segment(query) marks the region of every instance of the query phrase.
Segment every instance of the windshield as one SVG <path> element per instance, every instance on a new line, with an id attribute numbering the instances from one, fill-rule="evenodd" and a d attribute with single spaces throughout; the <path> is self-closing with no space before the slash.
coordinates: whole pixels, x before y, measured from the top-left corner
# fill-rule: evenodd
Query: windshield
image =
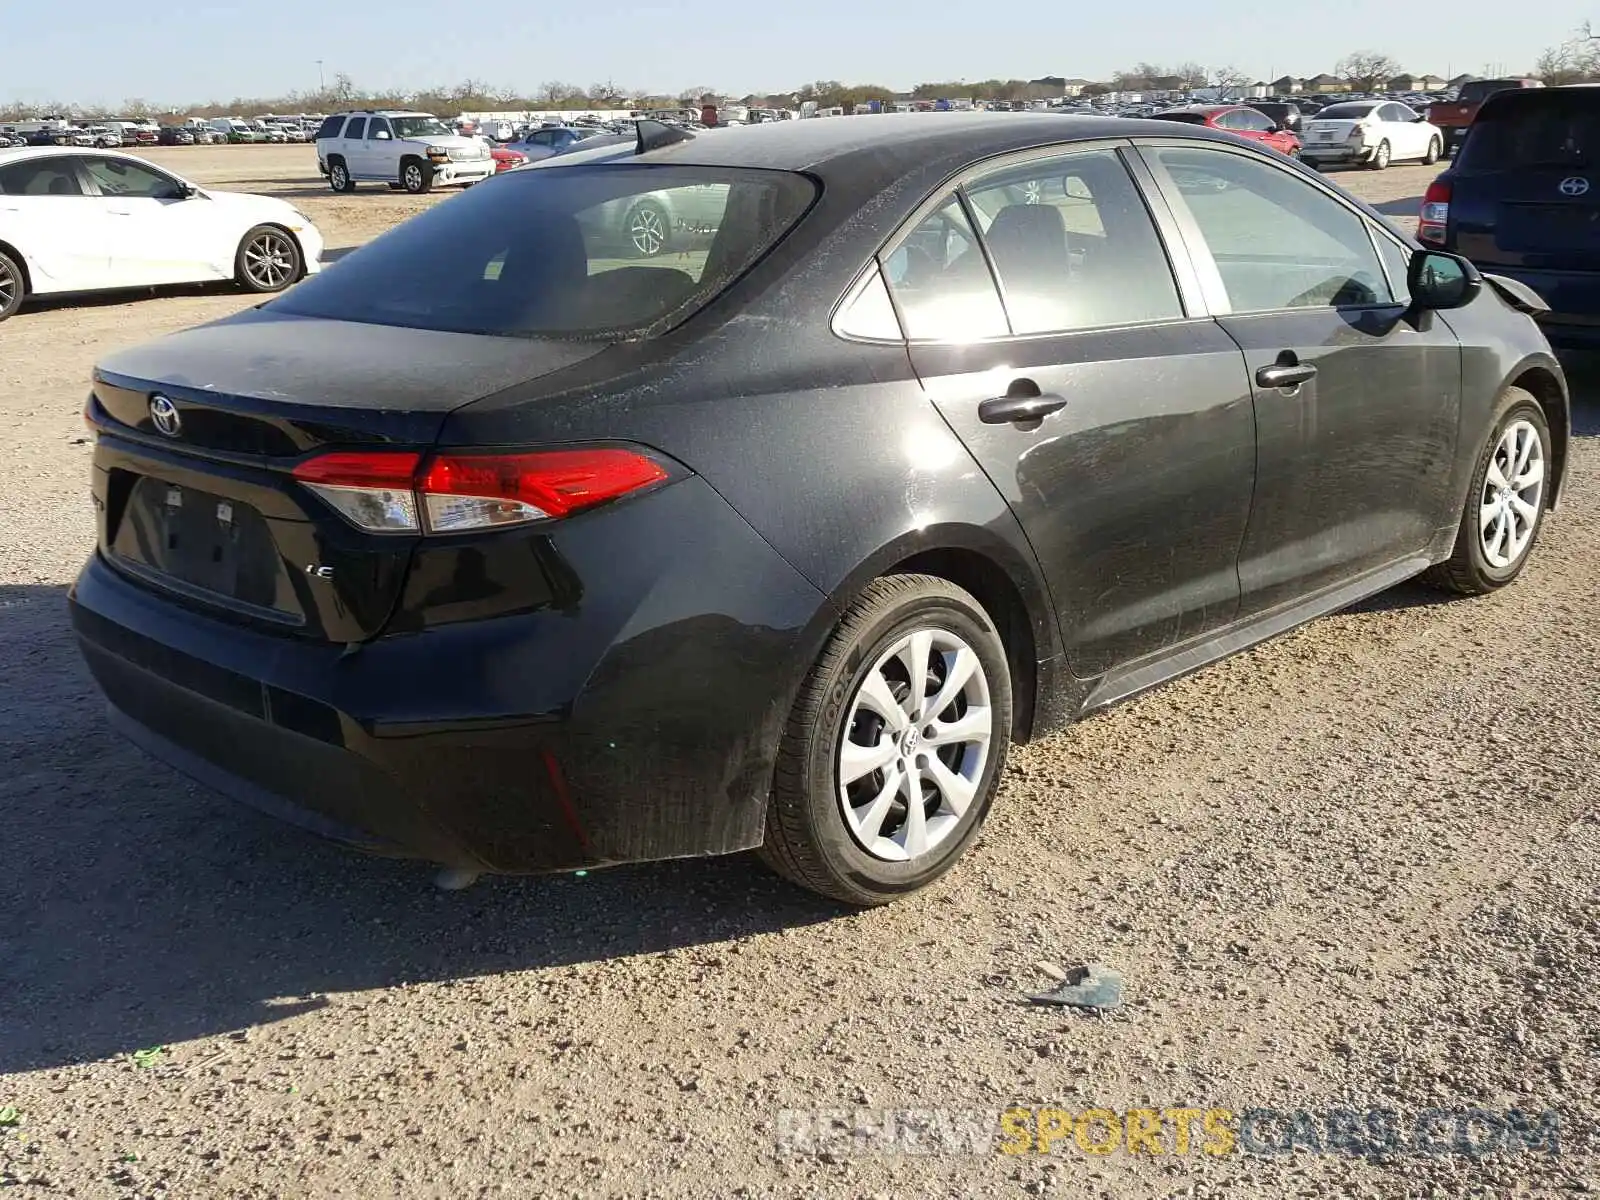
<path id="1" fill-rule="evenodd" d="M 1498 91 L 1513 89 L 1519 86 L 1517 83 L 1504 81 L 1472 81 L 1462 85 L 1459 94 L 1459 102 L 1469 104 L 1480 103 L 1490 95 Z"/>
<path id="2" fill-rule="evenodd" d="M 1361 120 L 1374 111 L 1376 104 L 1366 103 L 1345 103 L 1332 105 L 1321 110 L 1317 115 L 1316 120 Z"/>
<path id="3" fill-rule="evenodd" d="M 1529 167 L 1587 168 L 1600 159 L 1600 91 L 1519 91 L 1513 96 L 1505 96 L 1484 107 L 1474 122 L 1462 152 L 1463 169 L 1505 169 Z"/>
<path id="4" fill-rule="evenodd" d="M 500 335 L 594 338 L 640 336 L 686 318 L 709 302 L 746 270 L 799 219 L 815 197 L 815 186 L 803 176 L 785 172 L 710 168 L 601 164 L 509 173 L 407 221 L 268 306 L 289 314 L 432 330 Z"/>
<path id="5" fill-rule="evenodd" d="M 421 137 L 450 136 L 455 132 L 436 117 L 429 116 L 417 116 L 413 117 L 396 117 L 391 119 L 396 137 L 403 139 L 409 139 Z"/>

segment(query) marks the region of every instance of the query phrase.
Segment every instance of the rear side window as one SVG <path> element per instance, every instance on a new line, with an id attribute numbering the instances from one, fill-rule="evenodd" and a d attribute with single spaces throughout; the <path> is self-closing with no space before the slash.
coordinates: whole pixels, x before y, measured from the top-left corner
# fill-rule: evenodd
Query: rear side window
<path id="1" fill-rule="evenodd" d="M 1528 89 L 1498 97 L 1479 112 L 1461 154 L 1461 168 L 1498 170 L 1545 167 L 1576 170 L 1590 169 L 1600 162 L 1600 93 L 1589 89 L 1566 91 Z"/>
<path id="2" fill-rule="evenodd" d="M 72 158 L 53 156 L 39 159 L 26 160 L 0 169 L 0 194 L 15 196 L 79 196 L 83 194 Z"/>
<path id="3" fill-rule="evenodd" d="M 342 116 L 332 116 L 323 121 L 316 134 L 317 139 L 337 138 L 346 118 Z"/>
<path id="4" fill-rule="evenodd" d="M 1152 220 L 1130 176 L 1114 151 L 1103 150 L 1032 161 L 975 181 L 967 189 L 998 276 L 1014 334 L 1075 331 L 1179 318 L 1184 315 L 1170 267 Z"/>
<path id="5" fill-rule="evenodd" d="M 396 228 L 268 306 L 284 313 L 423 329 L 508 336 L 607 337 L 640 336 L 685 318 L 718 295 L 799 220 L 816 196 L 814 184 L 790 172 L 609 164 L 513 172 L 431 209 Z"/>
<path id="6" fill-rule="evenodd" d="M 348 139 L 355 139 L 360 140 L 365 138 L 366 130 L 366 118 L 351 118 L 344 132 L 344 137 Z"/>
<path id="7" fill-rule="evenodd" d="M 918 340 L 967 341 L 1003 336 L 1009 332 L 1006 317 L 976 234 L 959 201 L 953 197 L 913 228 L 887 256 L 882 264 L 907 337 Z"/>

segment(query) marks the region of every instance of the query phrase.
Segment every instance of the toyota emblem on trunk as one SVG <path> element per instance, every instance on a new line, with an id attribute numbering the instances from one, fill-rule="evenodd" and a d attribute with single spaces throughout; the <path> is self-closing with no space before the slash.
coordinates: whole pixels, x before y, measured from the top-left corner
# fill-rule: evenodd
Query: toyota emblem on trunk
<path id="1" fill-rule="evenodd" d="M 176 406 L 171 399 L 163 395 L 154 394 L 149 401 L 149 412 L 156 429 L 162 434 L 168 437 L 177 437 L 181 431 L 181 419 Z"/>
<path id="2" fill-rule="evenodd" d="M 1560 182 L 1558 189 L 1562 194 L 1575 197 L 1585 195 L 1590 189 L 1590 182 L 1584 177 L 1568 177 Z"/>

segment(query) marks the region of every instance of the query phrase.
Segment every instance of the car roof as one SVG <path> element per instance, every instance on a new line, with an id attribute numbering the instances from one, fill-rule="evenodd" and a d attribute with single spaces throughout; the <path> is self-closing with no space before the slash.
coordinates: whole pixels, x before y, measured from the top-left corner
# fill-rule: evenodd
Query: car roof
<path id="1" fill-rule="evenodd" d="M 37 147 L 20 147 L 0 149 L 0 165 L 16 162 L 26 159 L 70 156 L 77 157 L 89 156 L 120 159 L 134 163 L 149 164 L 147 159 L 117 151 L 83 146 L 41 146 Z"/>
<path id="2" fill-rule="evenodd" d="M 1171 107 L 1160 111 L 1167 112 L 1184 112 L 1210 114 L 1233 110 L 1247 105 L 1229 102 L 1221 103 L 1201 103 Z"/>

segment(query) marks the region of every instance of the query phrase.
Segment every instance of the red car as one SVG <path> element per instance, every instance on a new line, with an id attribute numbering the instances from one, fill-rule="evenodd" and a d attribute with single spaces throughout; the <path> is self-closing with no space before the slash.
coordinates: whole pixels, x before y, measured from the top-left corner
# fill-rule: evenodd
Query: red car
<path id="1" fill-rule="evenodd" d="M 502 173 L 527 162 L 527 156 L 519 152 L 500 146 L 492 146 L 490 152 L 495 163 L 496 173 Z"/>
<path id="2" fill-rule="evenodd" d="M 1292 132 L 1260 111 L 1244 105 L 1228 104 L 1211 104 L 1181 107 L 1154 114 L 1152 119 L 1174 121 L 1202 125 L 1232 133 L 1262 143 L 1291 157 L 1297 157 L 1301 146 L 1300 139 Z"/>

